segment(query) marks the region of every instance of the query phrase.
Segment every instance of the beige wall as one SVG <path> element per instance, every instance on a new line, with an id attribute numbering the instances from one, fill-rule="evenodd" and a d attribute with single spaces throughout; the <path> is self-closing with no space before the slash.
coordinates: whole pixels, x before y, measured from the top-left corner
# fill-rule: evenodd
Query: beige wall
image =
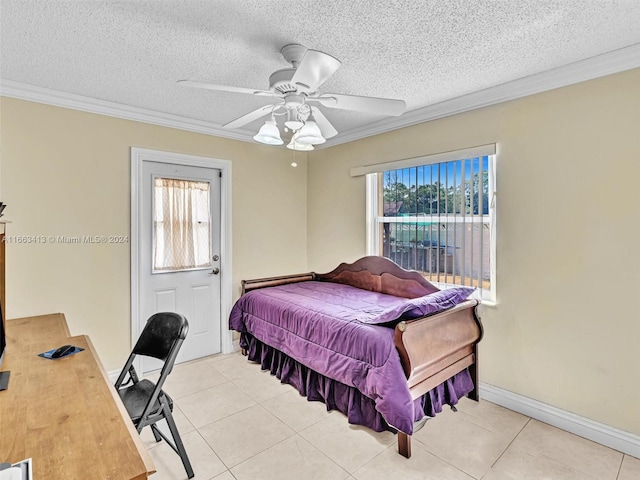
<path id="1" fill-rule="evenodd" d="M 308 268 L 322 272 L 365 254 L 365 178 L 348 176 L 351 167 L 493 143 L 498 143 L 497 180 L 497 271 L 498 305 L 484 308 L 485 337 L 479 351 L 482 381 L 635 434 L 640 434 L 640 378 L 637 352 L 640 335 L 640 73 L 638 69 L 310 153 L 308 168 Z"/>
<path id="2" fill-rule="evenodd" d="M 296 154 L 297 168 L 290 167 L 292 151 L 273 148 L 2 97 L 0 101 L 1 200 L 8 205 L 5 214 L 12 222 L 8 227 L 8 235 L 58 236 L 97 235 L 130 235 L 130 146 L 232 160 L 233 281 L 235 298 L 239 295 L 240 279 L 307 271 L 306 225 L 306 160 L 304 154 Z M 7 317 L 11 318 L 57 312 L 65 312 L 72 334 L 89 334 L 107 370 L 117 370 L 122 366 L 130 349 L 130 244 L 104 245 L 48 244 L 7 244 Z"/>

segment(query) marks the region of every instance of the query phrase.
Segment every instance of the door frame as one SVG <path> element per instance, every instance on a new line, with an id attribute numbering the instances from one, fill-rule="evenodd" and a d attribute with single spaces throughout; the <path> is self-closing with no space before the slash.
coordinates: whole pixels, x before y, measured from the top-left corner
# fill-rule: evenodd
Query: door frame
<path id="1" fill-rule="evenodd" d="M 131 147 L 131 263 L 131 350 L 135 344 L 141 332 L 140 324 L 141 310 L 140 294 L 142 277 L 140 270 L 140 264 L 144 249 L 141 240 L 141 228 L 142 216 L 139 211 L 142 201 L 143 162 L 148 161 L 187 166 L 221 169 L 220 228 L 221 232 L 220 243 L 220 320 L 221 353 L 230 353 L 234 351 L 232 333 L 226 326 L 225 320 L 229 317 L 232 298 L 232 262 L 231 181 L 232 165 L 231 161 L 213 158 L 146 149 L 137 147 Z"/>

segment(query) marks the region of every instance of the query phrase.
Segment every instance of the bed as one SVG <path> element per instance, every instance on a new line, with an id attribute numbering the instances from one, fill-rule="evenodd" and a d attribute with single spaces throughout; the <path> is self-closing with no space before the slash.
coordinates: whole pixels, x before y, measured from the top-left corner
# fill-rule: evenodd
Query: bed
<path id="1" fill-rule="evenodd" d="M 444 405 L 454 406 L 463 395 L 478 401 L 478 373 L 477 346 L 483 335 L 482 325 L 477 312 L 478 300 L 467 298 L 473 289 L 461 287 L 440 290 L 415 271 L 407 271 L 384 257 L 367 256 L 351 264 L 343 263 L 329 273 L 319 274 L 314 272 L 242 281 L 242 294 L 232 309 L 229 320 L 229 328 L 239 332 L 242 352 L 281 380 L 292 385 L 309 400 L 323 401 L 329 409 L 337 409 L 347 416 L 349 423 L 367 426 L 376 431 L 390 430 L 398 433 L 398 452 L 407 458 L 411 456 L 411 436 L 426 420 L 441 411 Z"/>

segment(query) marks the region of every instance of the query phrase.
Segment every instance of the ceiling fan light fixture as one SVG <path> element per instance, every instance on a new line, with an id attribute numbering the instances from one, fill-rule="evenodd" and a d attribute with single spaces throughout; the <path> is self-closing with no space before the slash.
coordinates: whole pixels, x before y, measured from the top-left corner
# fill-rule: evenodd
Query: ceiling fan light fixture
<path id="1" fill-rule="evenodd" d="M 264 125 L 260 128 L 259 132 L 253 137 L 257 142 L 269 145 L 282 145 L 284 142 L 281 137 L 275 120 L 272 115 L 271 120 L 267 120 Z"/>
<path id="2" fill-rule="evenodd" d="M 320 129 L 311 115 L 303 127 L 300 130 L 297 135 L 296 143 L 311 145 L 318 145 L 326 142 L 326 139 L 322 135 Z"/>
<path id="3" fill-rule="evenodd" d="M 289 109 L 288 112 L 287 119 L 284 123 L 285 127 L 286 127 L 293 132 L 297 132 L 299 130 L 304 126 L 304 122 L 300 120 L 300 117 L 298 109 Z"/>
<path id="4" fill-rule="evenodd" d="M 313 145 L 309 144 L 303 144 L 298 142 L 297 139 L 298 134 L 295 134 L 287 145 L 287 148 L 297 151 L 310 151 L 314 149 Z"/>
<path id="5" fill-rule="evenodd" d="M 319 145 L 336 136 L 338 132 L 320 109 L 310 104 L 315 104 L 340 110 L 350 110 L 381 115 L 396 116 L 403 114 L 406 109 L 406 104 L 403 100 L 334 93 L 319 94 L 320 88 L 341 66 L 341 62 L 330 54 L 317 50 L 309 49 L 301 44 L 287 44 L 281 48 L 281 54 L 291 67 L 277 70 L 270 75 L 268 90 L 253 89 L 234 86 L 219 85 L 192 80 L 179 80 L 178 85 L 202 89 L 274 97 L 278 99 L 275 103 L 259 107 L 255 110 L 222 125 L 223 128 L 234 129 L 243 127 L 271 113 L 271 121 L 267 121 L 253 139 L 258 142 L 271 145 L 284 145 L 274 115 L 287 115 L 282 120 L 284 132 L 299 133 L 297 144 L 312 145 Z M 315 111 L 319 123 L 312 117 Z"/>
<path id="6" fill-rule="evenodd" d="M 287 128 L 294 132 L 296 132 L 301 129 L 304 125 L 304 123 L 298 120 L 289 120 L 284 123 L 284 124 Z"/>

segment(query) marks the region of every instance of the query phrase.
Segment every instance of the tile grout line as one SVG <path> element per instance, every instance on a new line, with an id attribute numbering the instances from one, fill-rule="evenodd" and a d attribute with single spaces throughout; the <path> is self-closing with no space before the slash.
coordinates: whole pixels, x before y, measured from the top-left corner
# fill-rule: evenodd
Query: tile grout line
<path id="1" fill-rule="evenodd" d="M 429 450 L 428 446 L 417 438 L 412 438 L 412 442 L 416 441 L 421 444 L 425 451 L 430 455 L 449 466 L 464 475 L 472 479 L 477 480 L 474 476 L 466 472 L 457 466 L 453 464 L 445 459 L 441 458 L 437 455 Z M 434 418 L 436 417 L 431 417 Z"/>
<path id="2" fill-rule="evenodd" d="M 298 437 L 303 441 L 307 443 L 329 460 L 330 462 L 334 464 L 340 469 L 345 472 L 349 476 L 353 476 L 349 472 L 336 462 L 330 457 L 321 449 L 313 443 L 303 437 L 299 435 L 299 432 L 295 432 L 292 436 L 285 438 L 266 448 L 230 468 L 228 467 L 229 472 L 233 474 L 230 470 L 243 464 L 252 459 L 258 455 L 264 452 L 293 438 Z"/>
<path id="3" fill-rule="evenodd" d="M 377 458 L 382 455 L 389 449 L 393 448 L 395 449 L 396 444 L 392 443 L 385 448 L 368 461 L 366 462 L 355 470 L 354 472 L 350 474 L 351 477 L 356 478 L 358 478 L 354 475 L 357 473 Z"/>
<path id="4" fill-rule="evenodd" d="M 282 423 L 289 428 L 294 431 L 295 435 L 306 429 L 318 423 L 326 418 L 326 417 L 321 418 L 315 421 L 301 429 L 300 432 L 295 430 L 282 419 L 277 415 L 273 412 L 272 412 L 266 407 L 263 404 L 284 395 L 289 395 L 291 392 L 286 392 L 270 398 L 258 403 L 262 408 L 272 415 Z M 303 398 L 309 403 L 306 396 L 300 395 Z M 293 386 L 291 387 L 293 392 L 297 392 Z M 327 411 L 328 415 L 332 413 L 332 411 Z M 291 385 L 285 383 L 284 385 Z"/>
<path id="5" fill-rule="evenodd" d="M 194 427 L 196 431 L 198 431 L 203 428 L 205 428 L 213 424 L 223 420 L 238 413 L 242 412 L 259 404 L 255 403 L 257 404 L 251 405 L 250 405 L 235 412 L 225 416 L 226 417 L 219 418 L 206 424 L 199 427 Z M 188 420 L 188 418 L 185 413 L 185 416 Z M 189 419 L 190 423 L 192 422 Z"/>
<path id="6" fill-rule="evenodd" d="M 416 441 L 421 444 L 424 449 L 431 455 L 465 475 L 474 479 L 477 478 L 468 473 L 430 450 L 428 445 L 416 438 L 412 437 L 412 441 Z M 488 469 L 477 480 L 479 480 L 485 477 L 499 460 L 531 420 L 531 417 L 525 416 L 528 419 L 525 423 L 509 442 L 503 451 Z M 455 412 L 456 416 L 460 413 L 465 414 L 469 422 L 476 427 L 496 435 L 501 435 L 501 433 L 488 428 L 473 421 L 475 415 L 462 411 L 461 409 Z M 438 416 L 432 417 L 434 420 Z"/>
<path id="7" fill-rule="evenodd" d="M 500 460 L 511 446 L 513 443 L 526 427 L 531 421 L 533 419 L 529 416 L 528 419 L 508 444 L 503 451 L 493 463 L 487 471 L 481 478 L 491 471 L 494 467 Z"/>
<path id="8" fill-rule="evenodd" d="M 229 468 L 215 450 L 207 441 L 202 435 L 199 429 L 195 429 L 195 431 L 203 441 L 210 449 L 216 457 L 221 463 L 229 473 L 231 473 Z M 225 472 L 220 472 L 220 473 L 211 478 L 210 480 L 220 475 Z"/>
<path id="9" fill-rule="evenodd" d="M 618 471 L 616 475 L 616 480 L 619 480 L 622 469 L 622 464 L 623 466 L 624 459 L 626 455 L 624 453 L 621 459 L 620 464 L 618 468 Z"/>

